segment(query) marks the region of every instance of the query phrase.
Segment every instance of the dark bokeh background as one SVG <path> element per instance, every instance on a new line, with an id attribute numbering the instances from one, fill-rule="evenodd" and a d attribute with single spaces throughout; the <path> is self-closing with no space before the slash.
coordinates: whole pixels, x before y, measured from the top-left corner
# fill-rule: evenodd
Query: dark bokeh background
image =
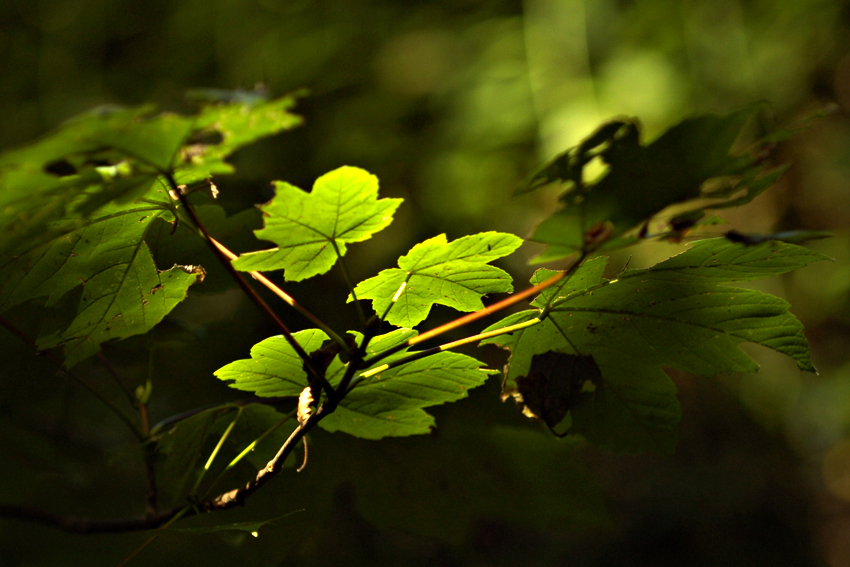
<path id="1" fill-rule="evenodd" d="M 246 535 L 164 535 L 135 560 L 135 564 L 368 565 L 849 565 L 850 561 L 850 126 L 850 4 L 833 0 L 541 0 L 511 1 L 267 0 L 5 0 L 0 3 L 0 150 L 30 141 L 74 114 L 97 105 L 155 103 L 167 110 L 190 112 L 187 88 L 251 89 L 260 83 L 274 96 L 307 86 L 298 108 L 307 125 L 236 155 L 237 176 L 218 180 L 224 206 L 233 214 L 271 197 L 270 180 L 284 179 L 307 189 L 320 174 L 344 164 L 361 166 L 380 177 L 382 195 L 406 198 L 392 226 L 367 244 L 353 246 L 346 260 L 358 281 L 390 265 L 416 241 L 444 232 L 451 238 L 494 228 L 525 235 L 555 201 L 551 192 L 511 201 L 510 193 L 535 165 L 577 142 L 605 118 L 639 115 L 649 138 L 693 112 L 733 110 L 758 99 L 771 101 L 776 124 L 791 124 L 834 101 L 838 111 L 812 123 L 780 151 L 795 166 L 778 187 L 727 218 L 737 230 L 757 232 L 802 228 L 831 229 L 835 236 L 811 246 L 835 259 L 760 285 L 788 299 L 807 329 L 819 375 L 800 374 L 792 362 L 765 350 L 751 350 L 763 366 L 759 374 L 706 379 L 675 375 L 684 412 L 681 441 L 674 457 L 624 456 L 558 442 L 499 402 L 497 378 L 461 403 L 435 410 L 440 426 L 433 436 L 373 443 L 316 432 L 310 464 L 299 476 L 289 470 L 249 501 L 247 509 L 203 520 L 208 523 L 271 518 L 304 509 L 265 528 L 256 539 Z M 0 499 L 75 515 L 126 516 L 143 512 L 144 488 L 140 455 L 118 421 L 4 330 L 0 347 Z M 151 335 L 107 346 L 106 354 L 133 385 L 153 376 L 153 421 L 187 409 L 239 397 L 212 377 L 213 370 L 248 353 L 250 346 L 273 331 L 218 271 Z M 146 538 L 145 534 L 75 537 L 41 526 L 2 521 L 0 525 L 0 565 L 115 565 Z M 340 276 L 335 272 L 320 281 L 288 287 L 290 292 L 341 330 L 356 324 Z M 633 252 L 632 266 L 646 266 L 676 251 L 672 245 L 647 244 Z M 530 244 L 504 263 L 520 284 L 532 273 L 525 260 L 539 250 Z M 183 258 L 159 258 L 162 268 L 176 260 L 215 265 L 200 247 Z M 114 387 L 100 366 L 79 367 L 107 390 Z M 478 354 L 498 368 L 504 356 L 489 347 Z M 590 486 L 597 486 L 609 511 L 605 513 Z M 436 321 L 451 316 L 437 308 Z"/>

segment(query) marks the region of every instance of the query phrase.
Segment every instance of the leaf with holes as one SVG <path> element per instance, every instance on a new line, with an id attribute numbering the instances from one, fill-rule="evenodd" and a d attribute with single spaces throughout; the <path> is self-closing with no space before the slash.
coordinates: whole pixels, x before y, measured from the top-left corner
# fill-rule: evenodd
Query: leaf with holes
<path id="1" fill-rule="evenodd" d="M 461 238 L 448 243 L 444 234 L 416 245 L 398 261 L 399 268 L 384 270 L 374 277 L 359 283 L 353 292 L 358 299 L 372 299 L 374 311 L 391 324 L 410 328 L 415 326 L 427 317 L 432 305 L 440 304 L 462 311 L 473 311 L 483 308 L 481 297 L 486 293 L 512 292 L 511 278 L 506 272 L 488 264 L 494 260 L 509 255 L 522 244 L 522 239 L 509 233 L 487 232 Z"/>
<path id="2" fill-rule="evenodd" d="M 265 217 L 265 228 L 255 231 L 258 238 L 274 242 L 277 248 L 244 254 L 233 263 L 236 268 L 245 271 L 266 271 L 283 269 L 286 281 L 298 281 L 330 271 L 337 259 L 346 254 L 346 244 L 363 241 L 390 224 L 401 199 L 378 199 L 378 179 L 360 168 L 342 167 L 320 177 L 315 183 L 311 194 L 285 182 L 276 182 L 276 197 L 261 208 Z"/>
<path id="3" fill-rule="evenodd" d="M 522 330 L 483 341 L 512 350 L 506 374 L 506 389 L 516 390 L 516 380 L 529 374 L 535 356 L 550 352 L 591 357 L 603 377 L 590 394 L 582 397 L 571 407 L 572 431 L 601 446 L 615 450 L 671 452 L 675 443 L 679 409 L 674 385 L 661 369 L 666 366 L 709 377 L 721 372 L 755 372 L 759 366 L 737 346 L 743 342 L 757 343 L 792 357 L 801 370 L 814 371 L 801 323 L 789 312 L 789 306 L 784 300 L 753 290 L 730 287 L 722 284 L 754 280 L 798 269 L 825 257 L 800 247 L 776 242 L 747 247 L 721 238 L 701 241 L 685 252 L 645 270 L 629 270 L 610 282 L 602 278 L 603 260 L 588 261 L 559 289 L 549 290 L 534 302 L 538 309 L 517 313 L 490 327 L 488 331 L 540 317 L 548 304 L 548 315 L 539 323 Z"/>
<path id="4" fill-rule="evenodd" d="M 194 120 L 195 131 L 182 150 L 183 161 L 175 170 L 174 175 L 177 183 L 188 184 L 204 180 L 212 176 L 232 173 L 234 168 L 223 160 L 239 149 L 260 139 L 294 128 L 303 122 L 301 117 L 291 112 L 296 102 L 296 96 L 288 96 L 269 101 L 258 97 L 254 98 L 237 97 L 225 99 L 230 103 L 224 104 L 222 98 L 213 104 L 207 104 Z"/>

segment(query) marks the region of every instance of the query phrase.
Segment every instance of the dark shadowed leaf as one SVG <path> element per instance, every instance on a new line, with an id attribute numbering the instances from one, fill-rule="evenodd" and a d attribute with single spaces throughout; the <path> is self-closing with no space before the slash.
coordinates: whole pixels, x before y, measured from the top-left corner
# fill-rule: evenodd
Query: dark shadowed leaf
<path id="1" fill-rule="evenodd" d="M 563 207 L 538 225 L 531 239 L 550 246 L 538 259 L 544 261 L 558 259 L 582 249 L 612 248 L 632 243 L 634 239 L 620 239 L 624 234 L 672 205 L 702 198 L 715 199 L 693 206 L 693 211 L 743 204 L 774 183 L 781 170 L 763 173 L 764 166 L 754 156 L 729 154 L 746 121 L 754 114 L 754 110 L 744 110 L 727 116 L 705 115 L 686 120 L 671 128 L 656 140 L 644 146 L 640 142 L 639 130 L 636 122 L 617 122 L 604 126 L 580 146 L 558 157 L 530 180 L 529 190 L 553 181 L 564 182 L 569 190 L 560 197 Z M 599 180 L 587 184 L 582 177 L 582 167 L 595 157 L 603 161 L 609 169 Z M 722 190 L 706 185 L 712 179 L 721 180 Z"/>
<path id="2" fill-rule="evenodd" d="M 72 315 L 64 328 L 54 327 L 49 334 L 40 336 L 38 342 L 40 349 L 64 345 L 66 364 L 70 366 L 99 350 L 101 343 L 147 332 L 185 298 L 189 286 L 202 278 L 202 270 L 176 267 L 163 271 L 158 270 L 143 238 L 150 223 L 163 213 L 163 207 L 150 204 L 138 205 L 110 205 L 102 209 L 102 215 L 87 221 L 84 228 L 70 232 L 9 259 L 0 268 L 2 299 L 0 311 L 4 311 L 24 301 L 43 297 L 46 307 L 53 307 L 73 289 L 82 286 L 82 294 L 74 306 L 64 306 L 63 311 Z"/>
<path id="3" fill-rule="evenodd" d="M 690 250 L 645 270 L 629 270 L 613 281 L 601 278 L 601 259 L 583 265 L 563 287 L 568 292 L 546 293 L 534 303 L 542 308 L 547 302 L 551 310 L 539 324 L 486 341 L 512 350 L 506 378 L 509 389 L 516 389 L 516 379 L 529 374 L 535 356 L 552 351 L 577 356 L 592 356 L 602 375 L 601 383 L 571 408 L 572 431 L 586 436 L 589 440 L 607 448 L 624 451 L 673 451 L 679 412 L 674 385 L 660 368 L 667 366 L 710 377 L 721 372 L 753 372 L 759 368 L 737 345 L 747 341 L 766 346 L 793 358 L 801 370 L 814 371 L 802 327 L 785 301 L 760 292 L 721 285 L 778 275 L 824 258 L 820 255 L 797 246 L 776 242 L 747 247 L 721 238 L 697 242 Z M 488 330 L 538 318 L 542 311 L 532 310 L 511 315 Z"/>

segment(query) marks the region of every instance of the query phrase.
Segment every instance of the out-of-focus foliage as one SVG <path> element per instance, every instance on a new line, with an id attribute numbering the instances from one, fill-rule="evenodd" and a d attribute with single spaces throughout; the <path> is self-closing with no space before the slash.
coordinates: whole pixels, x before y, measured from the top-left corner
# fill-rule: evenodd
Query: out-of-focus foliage
<path id="1" fill-rule="evenodd" d="M 686 418 L 675 460 L 617 459 L 594 451 L 584 455 L 607 496 L 618 531 L 565 532 L 558 528 L 573 509 L 546 509 L 547 524 L 512 524 L 504 518 L 552 502 L 581 501 L 571 491 L 571 459 L 546 463 L 545 474 L 523 477 L 524 466 L 542 459 L 525 434 L 503 429 L 473 444 L 469 426 L 522 426 L 512 407 L 492 407 L 497 391 L 475 390 L 464 425 L 440 431 L 452 449 L 422 454 L 428 439 L 394 441 L 387 447 L 316 433 L 309 467 L 289 489 L 270 490 L 262 504 L 269 519 L 313 503 L 313 508 L 270 525 L 259 536 L 165 536 L 139 562 L 180 564 L 328 564 L 336 556 L 351 564 L 549 564 L 602 565 L 629 562 L 682 565 L 702 556 L 707 564 L 806 565 L 816 554 L 835 566 L 850 562 L 846 533 L 846 438 L 850 433 L 850 177 L 850 65 L 846 1 L 828 0 L 645 2 L 602 0 L 449 1 L 421 3 L 333 0 L 323 2 L 254 0 L 0 2 L 0 148 L 24 143 L 92 105 L 156 101 L 163 108 L 185 110 L 195 105 L 183 93 L 196 87 L 252 90 L 261 81 L 274 96 L 307 86 L 312 93 L 298 106 L 310 126 L 238 154 L 235 179 L 221 183 L 223 202 L 233 211 L 271 199 L 270 179 L 285 179 L 302 188 L 343 163 L 367 168 L 382 180 L 382 193 L 411 204 L 363 256 L 354 246 L 348 258 L 358 280 L 371 276 L 417 242 L 444 232 L 449 239 L 488 228 L 528 235 L 534 220 L 554 207 L 555 196 L 546 192 L 512 201 L 509 216 L 492 216 L 530 171 L 588 134 L 597 123 L 619 116 L 641 115 L 647 140 L 686 115 L 705 110 L 724 112 L 762 98 L 773 103 L 776 123 L 787 123 L 828 101 L 838 101 L 839 113 L 811 125 L 780 148 L 780 158 L 795 163 L 778 190 L 757 198 L 747 209 L 722 215 L 744 232 L 765 233 L 797 228 L 833 230 L 836 237 L 812 243 L 812 249 L 835 259 L 758 288 L 787 298 L 806 329 L 820 376 L 801 374 L 794 363 L 758 350 L 761 373 L 727 377 L 724 389 L 674 374 Z M 145 486 L 112 418 L 2 330 L 3 380 L 0 386 L 0 436 L 4 455 L 13 455 L 22 467 L 0 467 L 1 495 L 82 515 L 120 513 L 127 507 L 127 486 Z M 155 377 L 154 418 L 187 409 L 184 399 L 216 404 L 232 393 L 209 376 L 269 334 L 251 307 L 211 272 L 198 296 L 190 296 L 152 337 L 126 340 L 108 354 L 128 367 L 133 384 Z M 145 535 L 72 538 L 44 528 L 3 523 L 0 558 L 10 564 L 118 563 Z M 394 518 L 378 507 L 378 496 L 412 501 L 436 487 L 445 497 L 433 506 L 466 509 L 462 472 L 472 469 L 492 490 L 471 497 L 488 513 L 441 526 L 423 504 L 417 517 Z M 630 265 L 642 269 L 669 255 L 674 244 L 638 249 Z M 286 289 L 323 317 L 323 305 L 310 303 L 311 286 L 296 284 Z M 387 477 L 393 458 L 420 476 Z M 487 461 L 486 443 L 497 443 L 507 454 L 495 464 Z M 441 543 L 449 530 L 461 548 Z M 150 358 L 133 347 L 156 345 Z M 198 352 L 185 346 L 197 340 L 205 347 Z M 340 470 L 356 471 L 344 485 Z M 550 500 L 530 500 L 544 490 Z"/>

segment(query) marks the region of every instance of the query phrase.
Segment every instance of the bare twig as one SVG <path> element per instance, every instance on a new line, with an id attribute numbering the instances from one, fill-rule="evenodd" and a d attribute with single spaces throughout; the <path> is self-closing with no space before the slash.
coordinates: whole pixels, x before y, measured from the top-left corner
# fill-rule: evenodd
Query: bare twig
<path id="1" fill-rule="evenodd" d="M 332 414 L 348 390 L 347 386 L 355 373 L 394 353 L 491 314 L 523 300 L 557 283 L 574 272 L 586 255 L 582 253 L 568 269 L 540 283 L 495 304 L 430 331 L 408 341 L 399 347 L 385 351 L 367 360 L 363 359 L 370 339 L 377 331 L 379 325 L 368 325 L 362 342 L 353 354 L 344 377 L 340 382 L 339 393 L 330 396 L 306 419 L 297 426 L 272 460 L 242 487 L 224 493 L 191 507 L 178 508 L 137 518 L 101 520 L 66 517 L 51 513 L 21 507 L 0 505 L 0 516 L 37 522 L 54 526 L 73 533 L 110 533 L 152 529 L 175 520 L 188 513 L 201 513 L 225 510 L 244 505 L 245 501 L 282 470 L 284 462 L 311 429 L 326 416 Z M 542 317 L 493 331 L 482 333 L 420 352 L 362 374 L 360 378 L 373 375 L 392 367 L 465 344 L 514 331 L 537 324 Z M 215 243 L 199 225 L 202 233 L 213 248 L 230 265 L 227 255 L 217 247 Z M 195 218 L 193 210 L 184 204 L 187 211 Z M 136 551 L 138 552 L 154 538 L 152 538 Z M 305 360 L 305 366 L 310 362 L 308 356 Z"/>
<path id="2" fill-rule="evenodd" d="M 101 364 L 113 378 L 125 394 L 131 404 L 135 404 L 137 400 L 135 399 L 134 392 L 124 380 L 115 368 L 102 352 L 98 352 L 96 355 Z"/>
<path id="3" fill-rule="evenodd" d="M 254 271 L 250 271 L 249 274 L 255 279 L 261 283 L 295 309 L 328 335 L 335 342 L 340 345 L 343 349 L 348 350 L 348 346 L 344 339 L 338 335 L 335 331 L 299 303 L 261 273 Z M 228 249 L 214 238 L 209 239 L 231 261 L 235 260 L 239 257 Z"/>
<path id="4" fill-rule="evenodd" d="M 457 347 L 497 336 L 514 332 L 537 324 L 543 319 L 535 317 L 531 320 L 465 338 L 428 349 L 410 354 L 410 355 L 380 366 L 371 369 L 359 375 L 357 379 L 365 379 L 388 370 L 440 352 L 446 351 Z"/>
<path id="5" fill-rule="evenodd" d="M 464 316 L 412 338 L 406 342 L 382 352 L 363 362 L 363 367 L 368 367 L 385 358 L 405 349 L 488 316 L 520 302 L 557 283 L 574 272 L 584 259 L 587 253 L 582 251 L 568 268 L 554 275 L 540 283 L 508 297 L 494 304 Z"/>
<path id="6" fill-rule="evenodd" d="M 174 509 L 151 516 L 146 516 L 118 519 L 99 519 L 71 517 L 20 506 L 0 504 L 0 517 L 25 521 L 30 521 L 58 528 L 70 533 L 86 534 L 103 533 L 118 533 L 151 529 L 156 528 L 166 523 L 181 510 Z"/>

